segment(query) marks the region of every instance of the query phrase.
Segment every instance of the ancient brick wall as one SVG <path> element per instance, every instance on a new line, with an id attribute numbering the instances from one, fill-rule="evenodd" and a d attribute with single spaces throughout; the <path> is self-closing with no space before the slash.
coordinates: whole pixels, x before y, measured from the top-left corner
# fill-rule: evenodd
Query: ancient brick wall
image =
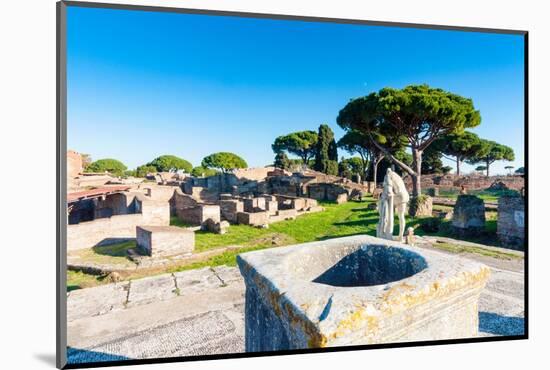
<path id="1" fill-rule="evenodd" d="M 83 167 L 82 158 L 81 154 L 71 150 L 67 151 L 67 177 L 69 181 L 72 179 L 76 178 L 79 174 L 83 172 Z"/>
<path id="2" fill-rule="evenodd" d="M 524 198 L 520 196 L 504 196 L 499 198 L 498 209 L 497 234 L 501 242 L 504 246 L 519 249 L 524 249 L 525 233 L 525 211 Z"/>
<path id="3" fill-rule="evenodd" d="M 220 222 L 220 206 L 212 204 L 204 204 L 200 203 L 191 196 L 183 193 L 180 189 L 176 189 L 170 203 L 171 205 L 172 214 L 176 215 L 179 219 L 193 225 L 201 225 L 209 218 L 216 222 Z"/>
<path id="4" fill-rule="evenodd" d="M 449 174 L 450 175 L 422 175 L 421 180 L 421 185 L 423 189 L 430 188 L 452 188 L 459 189 L 463 186 L 468 190 L 483 190 L 488 188 L 495 183 L 501 182 L 510 189 L 517 190 L 521 190 L 524 186 L 524 178 L 519 176 L 492 176 L 488 177 L 479 175 L 457 176 Z M 412 184 L 410 176 L 407 176 L 403 179 L 409 191 L 412 191 Z"/>
<path id="5" fill-rule="evenodd" d="M 242 201 L 234 199 L 229 200 L 220 200 L 220 206 L 221 216 L 228 221 L 235 223 L 237 222 L 237 212 L 244 212 L 244 206 Z"/>
<path id="6" fill-rule="evenodd" d="M 168 203 L 136 199 L 136 210 L 140 213 L 119 215 L 95 220 L 73 225 L 68 225 L 67 232 L 67 250 L 74 250 L 90 248 L 99 244 L 105 244 L 114 243 L 128 239 L 132 239 L 136 237 L 136 226 L 143 225 L 154 225 L 165 226 L 169 225 L 170 212 Z"/>

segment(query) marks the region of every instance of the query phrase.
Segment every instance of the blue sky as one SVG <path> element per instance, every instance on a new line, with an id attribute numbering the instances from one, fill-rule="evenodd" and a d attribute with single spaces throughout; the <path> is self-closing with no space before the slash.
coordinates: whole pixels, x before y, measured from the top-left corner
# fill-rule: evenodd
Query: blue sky
<path id="1" fill-rule="evenodd" d="M 492 173 L 505 173 L 504 165 L 523 166 L 524 117 L 523 106 L 523 36 L 307 22 L 69 7 L 68 12 L 68 146 L 95 159 L 110 157 L 120 159 L 131 169 L 163 154 L 179 155 L 198 166 L 204 156 L 217 151 L 229 151 L 239 154 L 252 166 L 262 166 L 273 162 L 272 141 L 279 135 L 306 129 L 316 130 L 321 123 L 328 123 L 334 131 L 337 139 L 343 135 L 335 120 L 339 110 L 350 100 L 387 86 L 399 88 L 411 84 L 424 83 L 472 98 L 482 117 L 482 124 L 474 130 L 480 136 L 512 147 L 517 155 L 514 162 L 494 163 Z M 473 167 L 465 165 L 464 170 L 469 171 Z"/>

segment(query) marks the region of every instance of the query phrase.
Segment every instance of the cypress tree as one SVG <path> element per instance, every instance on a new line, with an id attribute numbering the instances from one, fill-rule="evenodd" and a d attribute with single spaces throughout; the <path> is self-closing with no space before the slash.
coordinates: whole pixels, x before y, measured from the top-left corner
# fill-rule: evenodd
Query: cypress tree
<path id="1" fill-rule="evenodd" d="M 314 170 L 331 175 L 338 175 L 337 147 L 333 132 L 327 124 L 323 124 L 319 126 L 318 137 L 315 153 L 315 157 Z"/>

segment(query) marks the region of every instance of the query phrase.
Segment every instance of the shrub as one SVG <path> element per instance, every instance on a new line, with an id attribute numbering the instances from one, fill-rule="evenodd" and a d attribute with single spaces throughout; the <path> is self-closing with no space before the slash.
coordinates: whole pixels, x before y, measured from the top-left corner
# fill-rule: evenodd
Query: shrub
<path id="1" fill-rule="evenodd" d="M 101 159 L 93 162 L 86 168 L 85 172 L 108 172 L 116 176 L 123 176 L 127 168 L 123 163 L 115 159 L 109 158 Z"/>
<path id="2" fill-rule="evenodd" d="M 196 168 L 195 166 L 191 172 L 191 175 L 197 177 L 203 177 L 201 176 L 207 177 L 214 176 L 220 173 L 217 170 L 201 166 L 197 166 Z"/>
<path id="3" fill-rule="evenodd" d="M 156 173 L 157 171 L 156 167 L 155 166 L 145 165 L 141 165 L 143 166 L 138 166 L 136 170 L 136 176 L 139 177 L 145 177 L 150 173 Z"/>
<path id="4" fill-rule="evenodd" d="M 192 170 L 193 166 L 190 162 L 186 160 L 173 155 L 163 155 L 156 158 L 152 161 L 146 164 L 147 166 L 151 166 L 155 167 L 157 172 L 164 172 L 169 171 L 173 169 L 179 170 L 183 170 L 189 174 Z"/>
<path id="5" fill-rule="evenodd" d="M 248 167 L 247 162 L 236 154 L 228 152 L 217 152 L 219 153 L 214 153 L 208 156 L 203 159 L 201 165 L 202 167 L 213 168 L 218 169 L 224 172 L 240 168 L 244 168 Z"/>

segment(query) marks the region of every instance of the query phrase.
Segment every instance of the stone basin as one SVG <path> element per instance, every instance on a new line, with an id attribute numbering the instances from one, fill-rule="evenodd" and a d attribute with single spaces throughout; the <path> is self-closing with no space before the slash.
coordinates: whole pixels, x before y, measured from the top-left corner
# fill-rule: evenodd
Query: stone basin
<path id="1" fill-rule="evenodd" d="M 490 274 L 489 268 L 483 264 L 459 257 L 412 247 L 400 243 L 362 235 L 239 254 L 237 261 L 246 285 L 245 330 L 245 351 L 266 351 L 398 342 L 467 338 L 476 337 L 478 329 L 478 300 Z"/>

